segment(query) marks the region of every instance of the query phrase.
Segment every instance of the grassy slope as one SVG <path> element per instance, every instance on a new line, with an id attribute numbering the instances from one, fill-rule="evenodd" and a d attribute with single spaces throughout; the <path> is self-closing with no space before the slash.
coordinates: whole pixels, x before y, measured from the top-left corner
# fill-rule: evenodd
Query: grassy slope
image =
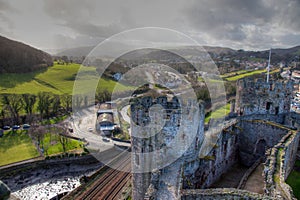
<path id="1" fill-rule="evenodd" d="M 58 94 L 69 93 L 67 94 L 72 94 L 75 80 L 79 68 L 84 75 L 82 80 L 80 80 L 80 84 L 83 91 L 92 86 L 98 84 L 91 80 L 97 80 L 98 76 L 94 67 L 82 67 L 78 64 L 61 65 L 55 64 L 54 66 L 47 69 L 47 70 L 36 72 L 21 74 L 0 74 L 0 93 L 15 93 L 19 94 L 26 93 L 31 93 L 36 94 L 41 91 L 50 92 Z M 104 79 L 100 79 L 98 86 L 102 89 L 106 89 L 110 91 L 113 91 L 116 82 L 112 80 Z M 122 87 L 118 87 L 118 91 L 130 89 L 130 87 L 120 86 Z"/>
<path id="2" fill-rule="evenodd" d="M 26 132 L 27 131 L 15 131 L 17 132 L 9 131 L 10 132 L 5 131 L 4 135 L 0 140 L 0 166 L 32 158 L 39 156 L 39 154 L 36 148 L 32 142 L 32 140 Z"/>
<path id="3" fill-rule="evenodd" d="M 43 153 L 46 155 L 51 155 L 61 153 L 63 153 L 63 148 L 61 144 L 57 135 L 55 134 L 47 133 L 49 134 L 46 134 L 43 140 L 43 144 L 45 148 L 46 151 Z M 76 141 L 78 140 L 69 139 L 69 140 L 66 146 L 66 151 L 75 150 L 79 150 L 83 148 L 81 148 L 82 142 Z"/>
<path id="4" fill-rule="evenodd" d="M 208 123 L 210 118 L 212 118 L 216 119 L 224 117 L 228 114 L 229 114 L 230 110 L 230 103 L 227 103 L 227 104 L 217 109 L 211 113 L 208 114 L 205 118 L 205 123 Z"/>
<path id="5" fill-rule="evenodd" d="M 295 170 L 293 170 L 290 174 L 286 182 L 292 187 L 293 191 L 294 194 L 297 199 L 300 199 L 300 172 Z M 295 167 L 300 167 L 300 161 L 296 161 Z"/>

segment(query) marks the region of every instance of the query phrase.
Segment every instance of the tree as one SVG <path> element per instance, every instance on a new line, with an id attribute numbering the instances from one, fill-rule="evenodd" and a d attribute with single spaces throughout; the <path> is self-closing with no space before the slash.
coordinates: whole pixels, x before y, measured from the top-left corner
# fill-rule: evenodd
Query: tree
<path id="1" fill-rule="evenodd" d="M 28 132 L 31 136 L 37 143 L 38 148 L 42 148 L 45 153 L 46 151 L 47 153 L 48 145 L 44 145 L 44 137 L 47 132 L 47 131 L 44 126 L 36 127 L 37 126 L 32 126 L 29 130 Z"/>
<path id="2" fill-rule="evenodd" d="M 109 101 L 111 98 L 111 93 L 106 89 L 102 90 L 97 90 L 96 96 L 95 97 L 97 101 L 98 99 L 98 102 L 102 102 Z"/>
<path id="3" fill-rule="evenodd" d="M 69 142 L 69 138 L 60 134 L 57 136 L 59 137 L 59 141 L 62 146 L 64 154 L 67 150 L 67 146 Z"/>
<path id="4" fill-rule="evenodd" d="M 63 94 L 61 97 L 61 103 L 66 113 L 67 113 L 71 110 L 72 100 L 72 96 L 67 94 Z"/>
<path id="5" fill-rule="evenodd" d="M 77 94 L 73 96 L 73 99 L 75 108 L 80 108 L 82 104 L 83 100 L 83 97 L 79 94 Z"/>
<path id="6" fill-rule="evenodd" d="M 29 118 L 29 122 L 31 123 L 32 119 L 32 115 L 34 106 L 36 102 L 36 96 L 31 94 L 24 94 L 23 93 L 22 98 L 23 107 L 26 113 L 28 118 Z"/>
<path id="7" fill-rule="evenodd" d="M 69 60 L 67 56 L 63 55 L 65 56 L 62 56 L 61 58 L 64 62 L 64 63 L 68 65 L 69 64 Z"/>
<path id="8" fill-rule="evenodd" d="M 57 115 L 59 111 L 61 105 L 60 96 L 58 95 L 54 95 L 52 102 L 52 113 L 55 115 Z"/>
<path id="9" fill-rule="evenodd" d="M 64 154 L 67 150 L 67 147 L 70 141 L 68 137 L 64 136 L 65 129 L 61 127 L 55 126 L 56 127 L 52 127 L 54 128 L 54 132 L 58 134 L 57 137 L 59 142 L 62 146 Z"/>
<path id="10" fill-rule="evenodd" d="M 1 111 L 0 109 L 1 123 L 2 128 L 4 126 L 4 122 L 6 114 L 5 111 L 4 107 L 2 107 Z"/>
<path id="11" fill-rule="evenodd" d="M 22 99 L 21 95 L 13 94 L 9 95 L 7 94 L 2 96 L 2 103 L 9 111 L 13 118 L 13 120 L 15 124 L 19 124 L 19 113 L 23 107 L 22 100 Z"/>
<path id="12" fill-rule="evenodd" d="M 48 118 L 50 117 L 50 109 L 53 101 L 52 94 L 48 92 L 39 92 L 38 95 L 38 104 L 37 108 L 40 113 L 42 119 L 43 118 L 45 117 Z"/>

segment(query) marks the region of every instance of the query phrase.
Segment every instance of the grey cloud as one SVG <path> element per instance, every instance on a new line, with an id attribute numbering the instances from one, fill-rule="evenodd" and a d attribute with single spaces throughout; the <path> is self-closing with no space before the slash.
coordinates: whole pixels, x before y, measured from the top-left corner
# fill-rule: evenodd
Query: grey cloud
<path id="1" fill-rule="evenodd" d="M 64 24 L 68 27 L 70 27 L 78 33 L 82 34 L 83 35 L 95 37 L 101 36 L 104 37 L 108 37 L 115 33 L 119 32 L 121 29 L 118 25 L 112 24 L 106 25 L 100 26 L 102 25 L 95 25 L 91 23 L 87 22 L 82 23 L 74 21 L 69 21 L 71 22 L 67 22 Z"/>
<path id="2" fill-rule="evenodd" d="M 292 34 L 287 34 L 280 37 L 280 42 L 286 45 L 292 46 L 296 45 L 294 44 L 300 45 L 300 36 L 299 32 L 298 34 L 290 33 Z"/>
<path id="3" fill-rule="evenodd" d="M 214 29 L 217 27 L 223 27 L 229 24 L 232 25 L 238 24 L 255 23 L 257 22 L 262 23 L 268 21 L 273 15 L 269 8 L 265 5 L 259 0 L 248 1 L 234 0 L 224 0 L 220 1 L 216 0 L 205 1 L 205 0 L 195 1 L 190 7 L 186 9 L 186 13 L 188 21 L 197 28 L 210 29 Z"/>
<path id="4" fill-rule="evenodd" d="M 261 46 L 280 45 L 293 45 L 292 43 L 298 44 L 297 39 L 300 32 L 300 0 L 192 0 L 188 1 L 182 0 L 155 0 L 151 1 L 143 0 L 115 0 L 111 1 L 99 0 L 43 0 L 36 2 L 36 0 L 18 1 L 20 0 L 0 0 L 0 32 L 8 36 L 16 35 L 15 38 L 34 43 L 37 47 L 41 42 L 43 47 L 52 46 L 55 40 L 55 47 L 66 46 L 82 46 L 89 45 L 93 42 L 98 42 L 115 34 L 129 29 L 147 26 L 151 26 L 169 28 L 188 34 L 203 44 L 210 45 L 220 45 L 239 48 L 266 48 Z M 24 6 L 30 7 L 35 6 L 32 12 L 25 11 Z M 26 26 L 22 22 L 28 21 L 33 22 Z M 37 30 L 39 31 L 29 32 L 32 30 Z M 40 40 L 36 39 L 38 36 Z"/>
<path id="5" fill-rule="evenodd" d="M 300 0 L 253 0 L 249 1 L 235 0 L 212 0 L 208 1 L 202 0 L 198 0 L 189 5 L 184 11 L 186 17 L 186 21 L 190 26 L 190 27 L 208 35 L 211 39 L 218 40 L 223 40 L 230 41 L 235 44 L 244 44 L 250 47 L 253 46 L 264 45 L 268 42 L 268 45 L 278 45 L 280 44 L 279 40 L 284 31 L 288 34 L 292 32 L 300 32 Z M 253 30 L 247 30 L 247 26 L 252 26 Z M 295 41 L 297 37 L 294 37 L 293 41 Z M 261 44 L 263 41 L 265 44 Z M 281 45 L 285 45 L 282 42 Z"/>
<path id="6" fill-rule="evenodd" d="M 7 1 L 1 0 L 0 1 L 0 11 L 14 11 L 15 10 Z"/>
<path id="7" fill-rule="evenodd" d="M 120 22 L 121 21 L 108 20 L 106 21 L 102 19 L 105 18 L 105 13 L 101 13 L 102 9 L 100 10 L 97 9 L 101 3 L 93 0 L 88 1 L 76 0 L 67 0 L 63 1 L 57 0 L 45 0 L 45 6 L 44 8 L 47 14 L 57 21 L 57 23 L 69 28 L 79 34 L 94 37 L 100 36 L 103 37 L 108 37 L 123 30 L 122 24 L 124 24 L 124 21 Z M 127 17 L 123 17 L 125 20 L 130 21 Z M 104 9 L 105 11 L 105 4 L 103 4 Z"/>
<path id="8" fill-rule="evenodd" d="M 66 49 L 69 48 L 73 48 L 81 46 L 95 46 L 105 39 L 106 38 L 97 37 L 81 36 L 73 37 L 73 38 L 69 36 L 60 34 L 58 34 L 54 36 L 54 40 L 56 44 L 56 46 L 62 47 Z"/>
<path id="9" fill-rule="evenodd" d="M 299 0 L 281 1 L 278 0 L 278 3 L 281 4 L 279 10 L 280 15 L 278 15 L 278 19 L 277 20 L 281 23 L 279 24 L 287 28 L 293 29 L 296 31 L 300 31 L 300 2 Z"/>
<path id="10" fill-rule="evenodd" d="M 7 15 L 8 12 L 17 12 L 17 10 L 10 5 L 11 4 L 3 0 L 0 0 L 0 25 L 2 24 L 1 30 L 0 28 L 1 33 L 9 33 L 10 31 L 14 26 L 14 24 Z"/>

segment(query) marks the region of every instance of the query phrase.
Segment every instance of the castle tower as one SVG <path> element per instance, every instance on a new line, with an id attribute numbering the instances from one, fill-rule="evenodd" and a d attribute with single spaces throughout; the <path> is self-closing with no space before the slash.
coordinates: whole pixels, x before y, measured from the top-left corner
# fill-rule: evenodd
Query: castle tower
<path id="1" fill-rule="evenodd" d="M 268 114 L 277 115 L 287 113 L 290 111 L 290 105 L 292 97 L 293 91 L 293 83 L 290 81 L 272 81 L 266 82 L 260 79 L 254 80 L 249 78 L 245 78 L 238 81 L 237 84 L 236 105 L 235 109 L 237 114 L 241 116 L 243 115 L 264 114 Z"/>
<path id="2" fill-rule="evenodd" d="M 132 187 L 133 195 L 133 199 L 144 199 L 150 186 L 159 190 L 158 185 L 167 185 L 179 191 L 180 187 L 178 184 L 181 174 L 181 163 L 183 160 L 194 159 L 198 156 L 198 152 L 200 148 L 200 143 L 202 142 L 204 133 L 204 108 L 199 106 L 198 102 L 191 100 L 182 100 L 175 97 L 168 101 L 167 97 L 164 96 L 153 99 L 150 97 L 137 98 L 131 105 L 131 132 L 132 154 L 133 180 Z M 166 177 L 173 177 L 173 182 Z M 169 183 L 165 183 L 166 179 Z"/>

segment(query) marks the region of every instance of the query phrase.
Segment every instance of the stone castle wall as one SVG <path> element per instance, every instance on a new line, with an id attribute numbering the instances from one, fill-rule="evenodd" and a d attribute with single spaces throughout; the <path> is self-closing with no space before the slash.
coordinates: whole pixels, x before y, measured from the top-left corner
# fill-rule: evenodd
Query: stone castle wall
<path id="1" fill-rule="evenodd" d="M 155 165 L 159 169 L 146 173 L 139 173 L 133 174 L 133 199 L 143 199 L 146 193 L 146 199 L 176 199 L 180 198 L 185 200 L 198 199 L 293 199 L 291 188 L 285 182 L 294 164 L 299 141 L 299 135 L 289 128 L 300 124 L 300 117 L 290 114 L 290 103 L 292 96 L 293 84 L 289 82 L 267 82 L 260 80 L 243 79 L 238 82 L 235 111 L 239 116 L 226 121 L 226 126 L 215 127 L 209 131 L 204 132 L 204 109 L 195 102 L 181 102 L 176 97 L 169 101 L 164 97 L 153 99 L 146 97 L 137 100 L 131 105 L 132 120 L 132 132 L 143 136 L 152 135 L 151 137 L 132 137 L 133 165 L 137 170 Z M 250 166 L 265 155 L 266 150 L 271 148 L 265 164 L 264 175 L 266 188 L 264 196 L 242 190 L 232 189 L 204 189 L 210 186 L 236 162 L 240 162 L 246 166 Z M 173 156 L 166 151 L 158 151 L 157 155 L 145 158 L 142 153 L 163 149 L 167 146 L 172 152 L 177 151 L 181 156 L 176 162 L 164 167 L 158 165 L 166 155 Z M 151 109 L 157 105 L 163 112 L 163 126 L 159 131 L 152 127 L 145 128 L 151 121 Z M 170 145 L 173 140 L 177 141 L 176 149 Z M 193 137 L 192 142 L 188 145 L 185 141 L 191 141 L 189 137 Z M 203 146 L 210 147 L 203 150 Z"/>
<path id="2" fill-rule="evenodd" d="M 185 189 L 192 189 L 207 188 L 217 180 L 218 180 L 220 176 L 230 168 L 233 164 L 237 162 L 238 158 L 238 147 L 237 143 L 238 139 L 238 135 L 236 133 L 237 129 L 233 126 L 231 126 L 226 129 L 221 130 L 221 131 L 216 142 L 211 145 L 213 145 L 211 151 L 207 155 L 203 155 L 196 160 L 189 162 L 185 162 L 184 164 L 183 183 L 182 187 Z"/>
<path id="3" fill-rule="evenodd" d="M 289 131 L 289 129 L 279 124 L 268 121 L 260 120 L 241 120 L 238 125 L 242 129 L 239 134 L 239 139 L 238 143 L 240 155 L 241 163 L 247 166 L 251 166 L 255 161 L 264 155 L 266 150 L 272 147 L 280 141 L 282 137 L 286 135 Z"/>
<path id="4" fill-rule="evenodd" d="M 283 113 L 288 113 L 290 110 L 290 104 L 292 96 L 293 88 L 293 82 L 287 82 L 271 81 L 268 83 L 263 80 L 259 79 L 255 81 L 256 80 L 246 78 L 238 81 L 237 84 L 236 107 L 235 111 L 240 115 L 263 114 L 275 114 L 275 115 Z"/>
<path id="5" fill-rule="evenodd" d="M 161 186 L 166 185 L 174 191 L 181 189 L 177 182 L 180 178 L 181 164 L 176 162 L 177 158 L 182 158 L 188 160 L 196 160 L 199 150 L 199 143 L 203 140 L 204 124 L 204 107 L 192 100 L 185 100 L 174 98 L 170 100 L 165 97 L 160 97 L 153 99 L 150 97 L 137 98 L 131 105 L 131 115 L 132 119 L 131 126 L 132 133 L 131 135 L 132 149 L 133 179 L 133 199 L 143 199 L 150 185 L 153 184 L 153 171 L 158 170 L 162 171 L 158 180 L 154 181 Z M 176 179 L 168 179 L 169 175 Z M 153 185 L 159 189 L 164 187 L 158 187 Z"/>
<path id="6" fill-rule="evenodd" d="M 181 200 L 230 200 L 234 199 L 253 200 L 261 199 L 266 200 L 274 200 L 276 199 L 267 196 L 249 192 L 244 190 L 240 190 L 233 188 L 225 188 L 223 189 L 204 189 L 206 190 L 200 189 L 184 190 L 182 191 Z"/>
<path id="7" fill-rule="evenodd" d="M 299 132 L 291 131 L 282 138 L 280 142 L 267 152 L 267 159 L 264 165 L 264 169 L 263 174 L 265 181 L 265 193 L 270 196 L 276 199 L 295 199 L 292 190 L 290 186 L 285 183 L 285 181 L 290 173 L 295 162 L 296 158 L 296 153 L 298 148 L 299 142 L 299 136 L 300 138 Z"/>

